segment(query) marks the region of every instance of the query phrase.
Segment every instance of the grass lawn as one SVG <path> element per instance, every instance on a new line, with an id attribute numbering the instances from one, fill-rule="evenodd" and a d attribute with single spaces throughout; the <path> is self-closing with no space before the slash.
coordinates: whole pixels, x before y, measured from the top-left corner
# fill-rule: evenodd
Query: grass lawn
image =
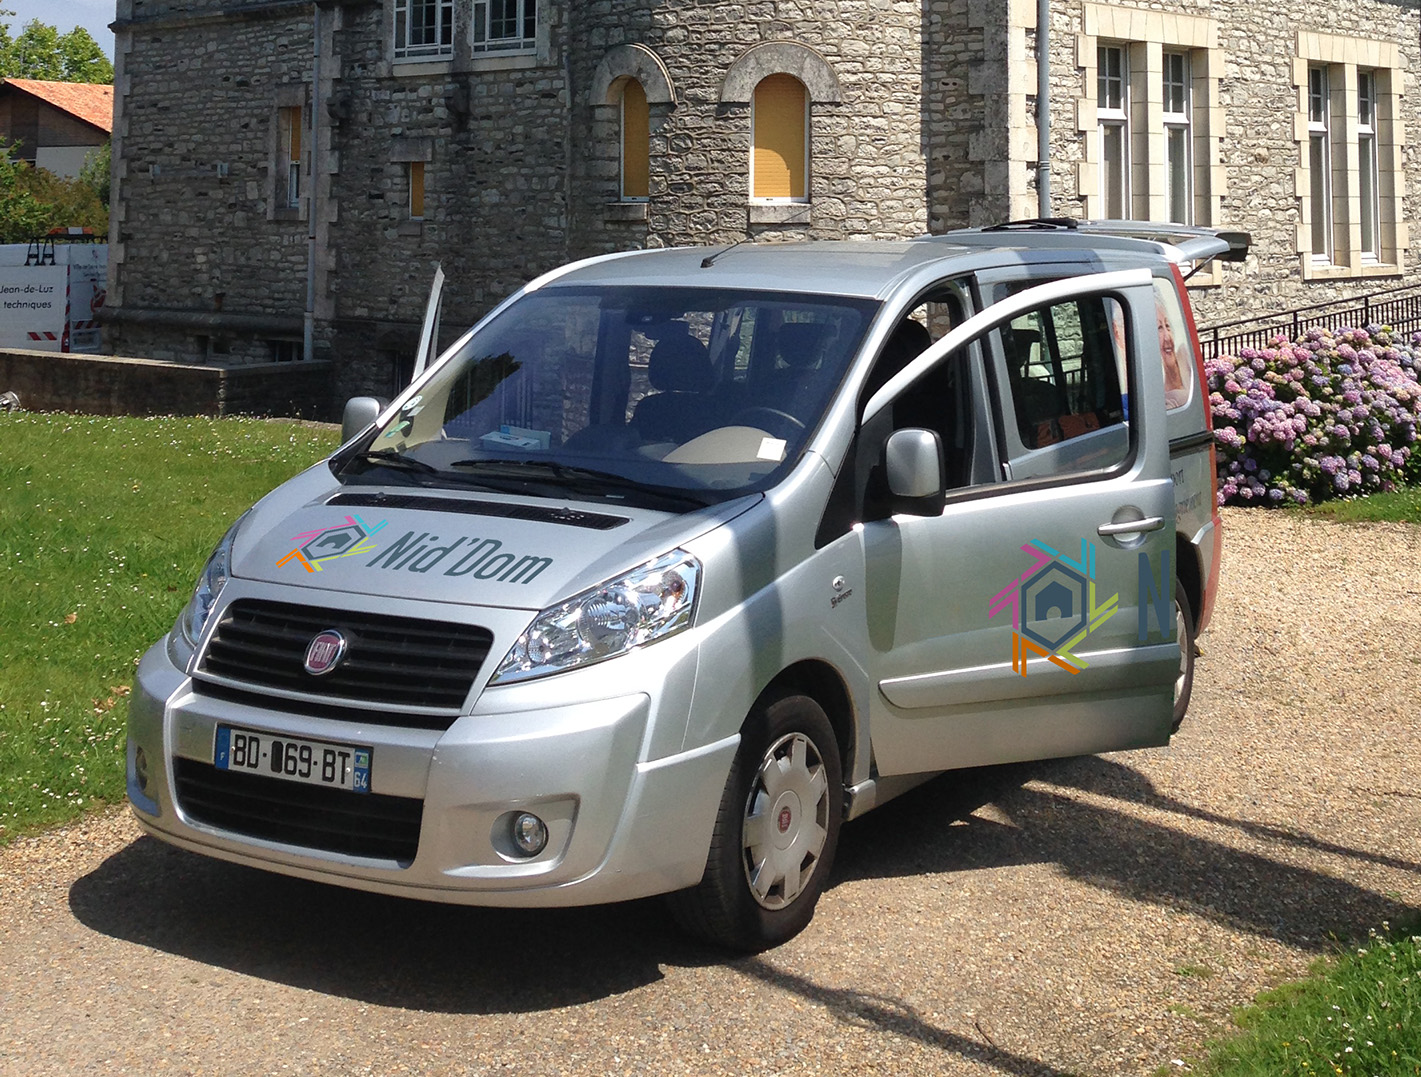
<path id="1" fill-rule="evenodd" d="M 124 702 L 139 655 L 168 630 L 185 603 L 205 558 L 233 520 L 261 495 L 334 449 L 337 431 L 293 422 L 194 418 L 114 418 L 18 413 L 0 415 L 0 846 L 37 827 L 62 821 L 123 796 Z"/>
<path id="2" fill-rule="evenodd" d="M 1212 1077 L 1325 1077 L 1330 1074 L 1345 1077 L 1395 1077 L 1421 1073 L 1421 940 L 1406 932 L 1373 932 L 1367 940 L 1329 961 L 1320 961 L 1309 978 L 1263 994 L 1256 1005 L 1234 1016 L 1241 1033 L 1218 1044 L 1207 1061 L 1194 1070 Z"/>
<path id="3" fill-rule="evenodd" d="M 1343 522 L 1404 522 L 1421 525 L 1421 486 L 1412 486 L 1388 493 L 1377 493 L 1366 497 L 1327 502 L 1306 509 L 1310 514 Z"/>

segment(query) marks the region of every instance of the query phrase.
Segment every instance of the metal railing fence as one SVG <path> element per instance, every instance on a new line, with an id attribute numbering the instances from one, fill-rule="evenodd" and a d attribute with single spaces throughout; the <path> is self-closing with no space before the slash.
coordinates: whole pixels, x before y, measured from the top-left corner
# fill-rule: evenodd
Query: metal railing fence
<path id="1" fill-rule="evenodd" d="M 1244 348 L 1264 348 L 1280 334 L 1290 341 L 1298 339 L 1310 328 L 1364 327 L 1372 324 L 1387 325 L 1406 337 L 1421 330 L 1421 285 L 1413 284 L 1282 312 L 1200 327 L 1199 332 L 1201 348 L 1205 360 L 1223 354 L 1235 356 Z"/>

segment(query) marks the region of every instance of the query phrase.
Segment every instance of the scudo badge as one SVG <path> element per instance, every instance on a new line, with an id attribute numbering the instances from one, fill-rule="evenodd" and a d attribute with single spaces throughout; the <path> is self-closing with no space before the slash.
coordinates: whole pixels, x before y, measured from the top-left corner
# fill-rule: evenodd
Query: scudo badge
<path id="1" fill-rule="evenodd" d="M 325 675 L 335 669 L 344 656 L 348 645 L 346 638 L 337 630 L 325 630 L 316 635 L 309 643 L 305 653 L 304 669 L 313 676 Z"/>

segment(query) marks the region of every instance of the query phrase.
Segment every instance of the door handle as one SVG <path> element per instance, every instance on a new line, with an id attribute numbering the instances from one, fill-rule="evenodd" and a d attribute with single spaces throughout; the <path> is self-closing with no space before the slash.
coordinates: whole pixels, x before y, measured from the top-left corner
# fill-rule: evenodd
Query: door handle
<path id="1" fill-rule="evenodd" d="M 1102 524 L 1096 529 L 1099 535 L 1105 537 L 1128 534 L 1152 532 L 1161 529 L 1164 525 L 1164 518 L 1157 516 L 1136 520 Z"/>

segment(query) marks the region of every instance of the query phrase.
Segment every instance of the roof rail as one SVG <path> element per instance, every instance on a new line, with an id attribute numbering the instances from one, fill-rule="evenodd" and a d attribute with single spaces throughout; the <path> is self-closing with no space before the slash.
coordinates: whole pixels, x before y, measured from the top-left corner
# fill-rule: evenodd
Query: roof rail
<path id="1" fill-rule="evenodd" d="M 1011 221 L 988 227 L 953 230 L 930 238 L 971 246 L 999 246 L 1013 242 L 1006 236 L 1012 233 L 1030 233 L 1030 239 L 1021 238 L 1025 245 L 1070 249 L 1096 248 L 1150 250 L 1177 263 L 1206 261 L 1215 258 L 1232 262 L 1244 261 L 1251 243 L 1251 236 L 1245 232 L 1169 223 L 1129 220 L 1082 220 L 1052 217 Z"/>

